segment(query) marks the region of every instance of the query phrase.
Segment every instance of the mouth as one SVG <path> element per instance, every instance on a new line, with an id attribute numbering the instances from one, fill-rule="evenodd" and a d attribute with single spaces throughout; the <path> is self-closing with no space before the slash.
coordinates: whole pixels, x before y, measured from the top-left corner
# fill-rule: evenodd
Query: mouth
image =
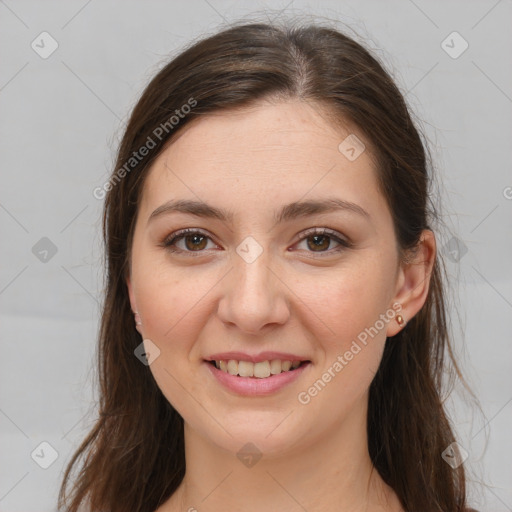
<path id="1" fill-rule="evenodd" d="M 274 359 L 257 362 L 229 359 L 224 360 L 206 360 L 206 362 L 223 372 L 235 377 L 262 379 L 283 373 L 293 372 L 302 367 L 312 362 L 308 360 L 298 361 Z"/>

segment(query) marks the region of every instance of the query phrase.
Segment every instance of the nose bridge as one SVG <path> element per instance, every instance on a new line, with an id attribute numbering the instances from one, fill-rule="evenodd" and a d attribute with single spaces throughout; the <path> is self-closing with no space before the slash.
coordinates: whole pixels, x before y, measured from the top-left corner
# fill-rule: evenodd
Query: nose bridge
<path id="1" fill-rule="evenodd" d="M 284 323 L 289 316 L 285 288 L 276 276 L 275 265 L 270 251 L 259 244 L 257 248 L 254 240 L 247 239 L 238 246 L 236 251 L 233 255 L 233 270 L 225 284 L 219 308 L 219 314 L 223 321 L 237 325 L 242 330 L 255 333 L 268 324 Z"/>
<path id="2" fill-rule="evenodd" d="M 264 299 L 259 302 L 268 301 L 272 299 L 274 287 L 271 281 L 272 272 L 270 268 L 271 262 L 268 250 L 253 261 L 249 262 L 239 257 L 235 264 L 235 276 L 238 280 L 235 284 L 235 291 L 240 292 L 240 299 L 245 300 L 250 299 L 251 303 L 256 304 L 255 298 Z"/>

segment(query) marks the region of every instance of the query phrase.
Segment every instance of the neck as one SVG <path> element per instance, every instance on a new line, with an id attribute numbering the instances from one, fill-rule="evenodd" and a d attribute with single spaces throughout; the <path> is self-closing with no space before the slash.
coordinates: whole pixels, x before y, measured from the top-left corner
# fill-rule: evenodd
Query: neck
<path id="1" fill-rule="evenodd" d="M 294 512 L 300 510 L 330 512 L 392 512 L 402 510 L 395 494 L 382 480 L 372 464 L 368 453 L 366 430 L 366 410 L 364 414 L 352 415 L 344 423 L 329 431 L 325 431 L 308 445 L 298 441 L 296 449 L 272 457 L 264 455 L 255 464 L 243 463 L 233 453 L 220 447 L 198 433 L 185 423 L 186 474 L 180 486 L 168 502 L 156 512 L 189 511 L 213 512 L 220 510 L 243 510 L 247 512 L 266 510 L 279 510 L 283 512 Z"/>

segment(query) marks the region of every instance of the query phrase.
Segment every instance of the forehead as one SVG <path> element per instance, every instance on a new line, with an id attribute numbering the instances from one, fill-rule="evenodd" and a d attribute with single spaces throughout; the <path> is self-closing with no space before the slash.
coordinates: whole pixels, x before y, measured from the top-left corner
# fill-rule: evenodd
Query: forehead
<path id="1" fill-rule="evenodd" d="M 335 126 L 327 119 L 319 105 L 297 101 L 275 103 L 261 102 L 248 108 L 220 112 L 195 119 L 181 131 L 167 149 L 162 152 L 152 165 L 145 183 L 141 205 L 142 209 L 155 208 L 164 202 L 177 197 L 200 198 L 210 203 L 229 202 L 232 209 L 261 205 L 264 200 L 269 207 L 275 203 L 296 200 L 308 195 L 317 197 L 338 192 L 344 199 L 379 208 L 383 200 L 378 190 L 374 160 L 360 130 L 347 122 Z M 356 159 L 347 158 L 353 154 L 343 152 L 354 136 L 367 147 Z M 354 148 L 359 152 L 363 146 Z"/>
<path id="2" fill-rule="evenodd" d="M 209 152 L 192 155 L 203 158 L 211 158 L 229 155 L 230 162 L 239 157 L 245 158 L 250 155 L 253 160 L 257 160 L 258 152 L 265 158 L 274 155 L 284 154 L 309 155 L 312 149 L 331 152 L 333 157 L 339 155 L 339 143 L 352 133 L 362 140 L 361 131 L 347 120 L 337 119 L 336 127 L 328 118 L 326 107 L 317 103 L 295 100 L 275 102 L 260 101 L 247 107 L 211 113 L 194 118 L 179 134 L 177 139 L 170 145 L 174 157 L 183 149 L 190 154 L 204 148 Z M 313 152 L 312 159 L 317 155 Z"/>

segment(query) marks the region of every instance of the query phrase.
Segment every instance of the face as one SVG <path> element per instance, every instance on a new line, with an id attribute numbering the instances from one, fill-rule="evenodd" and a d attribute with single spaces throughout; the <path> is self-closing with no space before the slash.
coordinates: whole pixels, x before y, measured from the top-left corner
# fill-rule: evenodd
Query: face
<path id="1" fill-rule="evenodd" d="M 379 189 L 368 143 L 356 127 L 334 128 L 313 104 L 292 101 L 274 104 L 261 103 L 250 109 L 209 116 L 190 124 L 153 164 L 144 186 L 134 233 L 128 288 L 132 309 L 139 312 L 141 324 L 138 328 L 150 353 L 155 344 L 161 352 L 148 366 L 162 392 L 184 419 L 186 427 L 215 445 L 235 452 L 250 441 L 266 454 L 275 454 L 310 445 L 356 420 L 363 427 L 369 386 L 381 360 L 386 337 L 397 333 L 396 301 L 402 280 L 391 214 Z M 355 152 L 340 144 L 352 133 L 365 143 L 367 149 L 354 159 Z M 182 201 L 176 210 L 170 202 Z"/>

